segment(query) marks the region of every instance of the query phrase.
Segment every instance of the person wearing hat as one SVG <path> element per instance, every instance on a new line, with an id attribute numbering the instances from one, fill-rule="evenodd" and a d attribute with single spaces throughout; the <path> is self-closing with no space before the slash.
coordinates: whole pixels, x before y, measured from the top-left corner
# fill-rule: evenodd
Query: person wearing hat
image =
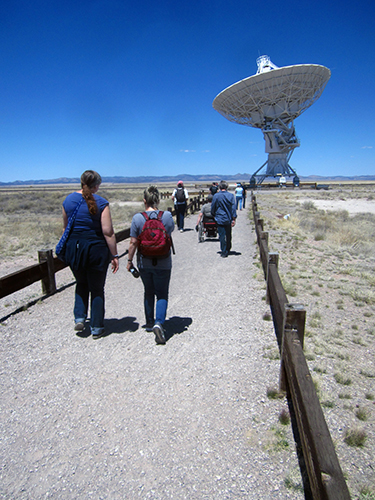
<path id="1" fill-rule="evenodd" d="M 175 207 L 177 223 L 178 229 L 183 233 L 184 227 L 184 217 L 186 212 L 188 200 L 188 193 L 183 184 L 183 180 L 179 180 L 177 184 L 177 188 L 175 188 L 172 194 L 172 199 L 174 203 Z"/>

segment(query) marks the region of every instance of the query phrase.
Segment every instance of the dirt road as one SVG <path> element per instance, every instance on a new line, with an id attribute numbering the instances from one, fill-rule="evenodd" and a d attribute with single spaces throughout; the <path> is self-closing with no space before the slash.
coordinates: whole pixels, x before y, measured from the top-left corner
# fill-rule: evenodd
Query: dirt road
<path id="1" fill-rule="evenodd" d="M 120 259 L 120 273 L 108 277 L 106 289 L 106 336 L 96 341 L 89 337 L 80 338 L 73 332 L 73 286 L 8 319 L 0 327 L 1 339 L 0 498 L 16 499 L 134 499 L 303 499 L 303 493 L 298 490 L 299 473 L 290 426 L 281 426 L 277 417 L 286 402 L 267 399 L 267 388 L 278 386 L 279 361 L 269 354 L 277 350 L 272 323 L 263 320 L 263 314 L 269 310 L 264 301 L 265 285 L 254 259 L 257 252 L 247 210 L 242 210 L 233 233 L 233 254 L 226 259 L 220 258 L 218 240 L 198 243 L 195 214 L 187 219 L 185 233 L 174 232 L 175 248 L 167 323 L 167 342 L 165 346 L 155 344 L 154 335 L 143 330 L 143 284 L 126 272 L 126 259 Z M 286 488 L 285 481 L 294 487 Z"/>

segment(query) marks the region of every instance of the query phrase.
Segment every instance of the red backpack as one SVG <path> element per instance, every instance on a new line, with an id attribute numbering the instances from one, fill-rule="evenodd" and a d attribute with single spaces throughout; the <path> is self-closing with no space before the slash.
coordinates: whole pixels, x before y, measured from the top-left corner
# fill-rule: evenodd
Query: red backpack
<path id="1" fill-rule="evenodd" d="M 171 239 L 166 230 L 162 221 L 163 211 L 159 211 L 156 217 L 149 218 L 151 217 L 145 212 L 141 213 L 146 220 L 142 230 L 138 238 L 138 249 L 141 254 L 146 257 L 160 257 L 158 258 L 168 257 L 171 246 Z"/>

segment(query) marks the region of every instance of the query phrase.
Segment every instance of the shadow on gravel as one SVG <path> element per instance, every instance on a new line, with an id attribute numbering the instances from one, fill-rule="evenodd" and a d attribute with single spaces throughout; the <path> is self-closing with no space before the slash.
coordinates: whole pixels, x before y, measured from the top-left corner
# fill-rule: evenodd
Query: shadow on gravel
<path id="1" fill-rule="evenodd" d="M 112 318 L 104 320 L 105 333 L 102 337 L 106 337 L 112 334 L 121 334 L 127 332 L 135 332 L 139 327 L 139 323 L 135 321 L 137 317 L 124 317 L 120 319 Z"/>
<path id="2" fill-rule="evenodd" d="M 164 326 L 166 330 L 165 335 L 166 342 L 175 335 L 180 334 L 188 330 L 189 327 L 192 323 L 192 318 L 188 317 L 180 317 L 174 316 L 165 321 Z"/>
<path id="3" fill-rule="evenodd" d="M 229 256 L 238 256 L 243 254 L 240 252 L 233 251 L 229 251 L 228 257 Z M 221 254 L 221 251 L 218 251 L 217 254 Z"/>

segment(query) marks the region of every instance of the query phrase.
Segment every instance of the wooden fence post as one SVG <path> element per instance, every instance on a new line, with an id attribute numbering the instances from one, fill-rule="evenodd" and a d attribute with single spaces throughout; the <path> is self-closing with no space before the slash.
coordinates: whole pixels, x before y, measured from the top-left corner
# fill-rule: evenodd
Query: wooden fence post
<path id="1" fill-rule="evenodd" d="M 281 361 L 280 366 L 279 389 L 281 391 L 286 392 L 286 376 L 284 364 L 284 346 L 285 336 L 290 334 L 291 331 L 296 332 L 302 349 L 304 344 L 304 335 L 305 327 L 306 311 L 302 304 L 285 304 L 284 326 L 283 326 L 281 343 L 280 354 Z"/>
<path id="2" fill-rule="evenodd" d="M 39 263 L 47 262 L 47 277 L 42 279 L 42 290 L 44 294 L 52 294 L 56 292 L 56 287 L 55 274 L 53 256 L 53 250 L 39 250 L 38 253 L 38 257 Z"/>
<path id="3" fill-rule="evenodd" d="M 269 249 L 268 245 L 269 239 L 269 233 L 261 230 L 260 235 L 260 239 L 259 246 L 262 264 L 263 271 L 265 280 L 267 280 L 268 257 Z"/>
<path id="4" fill-rule="evenodd" d="M 270 252 L 268 256 L 268 261 L 265 279 L 266 281 L 266 302 L 269 306 L 270 304 L 269 284 L 268 279 L 269 281 L 269 268 L 270 264 L 275 264 L 277 270 L 278 268 L 279 258 L 279 254 L 276 252 Z"/>
<path id="5" fill-rule="evenodd" d="M 263 231 L 264 227 L 264 223 L 263 219 L 257 218 L 256 223 L 256 227 L 257 241 L 258 247 L 260 244 L 260 233 Z"/>

